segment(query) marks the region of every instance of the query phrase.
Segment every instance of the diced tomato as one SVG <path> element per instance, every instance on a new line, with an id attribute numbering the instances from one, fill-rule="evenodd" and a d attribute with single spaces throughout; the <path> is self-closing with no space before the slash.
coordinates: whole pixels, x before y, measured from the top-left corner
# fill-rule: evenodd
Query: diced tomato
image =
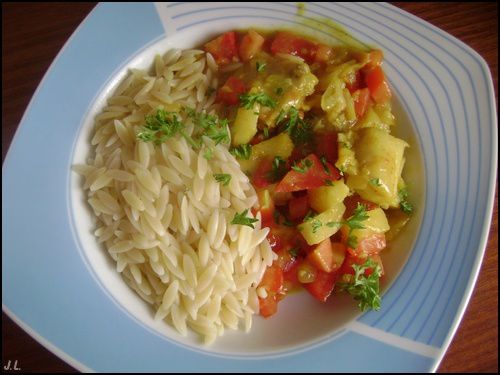
<path id="1" fill-rule="evenodd" d="M 264 188 L 271 184 L 268 178 L 269 174 L 272 170 L 272 160 L 268 158 L 264 158 L 259 164 L 252 177 L 252 181 L 253 185 L 257 188 Z"/>
<path id="2" fill-rule="evenodd" d="M 290 245 L 295 243 L 296 234 L 296 230 L 293 228 L 280 225 L 279 226 L 273 221 L 270 227 L 271 229 L 267 237 L 270 245 L 274 252 L 278 252 L 282 249 Z"/>
<path id="3" fill-rule="evenodd" d="M 346 83 L 346 86 L 352 95 L 355 91 L 360 89 L 367 85 L 365 85 L 363 76 L 360 70 L 355 71 L 355 75 L 353 80 Z"/>
<path id="4" fill-rule="evenodd" d="M 205 51 L 211 53 L 218 65 L 223 65 L 239 61 L 238 54 L 237 44 L 236 39 L 236 33 L 232 31 L 223 34 L 209 42 L 204 45 Z"/>
<path id="5" fill-rule="evenodd" d="M 266 318 L 271 316 L 275 314 L 277 312 L 278 308 L 278 300 L 276 294 L 268 294 L 268 296 L 264 299 L 259 297 L 259 301 L 260 315 L 261 315 Z"/>
<path id="6" fill-rule="evenodd" d="M 299 250 L 291 244 L 288 244 L 278 251 L 277 250 L 278 259 L 274 262 L 283 270 L 284 274 L 290 271 L 298 261 L 298 254 Z"/>
<path id="7" fill-rule="evenodd" d="M 347 247 L 348 252 L 355 256 L 360 257 L 372 256 L 377 254 L 386 247 L 386 242 L 384 233 L 375 233 L 365 238 L 357 239 L 357 246 L 355 249 Z"/>
<path id="8" fill-rule="evenodd" d="M 316 62 L 325 63 L 329 61 L 331 57 L 333 52 L 331 48 L 331 47 L 328 46 L 323 44 L 318 44 L 316 50 L 316 52 L 314 57 Z"/>
<path id="9" fill-rule="evenodd" d="M 340 172 L 327 161 L 324 166 L 315 154 L 310 154 L 299 163 L 298 162 L 298 167 L 304 169 L 304 171 L 298 171 L 293 169 L 288 172 L 276 187 L 276 192 L 287 192 L 311 189 L 326 185 L 326 181 L 332 181 L 340 179 Z"/>
<path id="10" fill-rule="evenodd" d="M 284 271 L 284 284 L 283 289 L 285 293 L 287 293 L 291 290 L 295 289 L 301 285 L 297 277 L 297 272 L 300 262 L 296 257 L 293 262 L 289 263 L 289 269 L 286 271 Z"/>
<path id="11" fill-rule="evenodd" d="M 365 71 L 365 80 L 368 88 L 372 97 L 376 103 L 384 103 L 388 101 L 392 96 L 391 91 L 385 78 L 384 72 L 380 66 L 377 66 Z"/>
<path id="12" fill-rule="evenodd" d="M 329 237 L 328 237 L 317 245 L 314 248 L 307 256 L 307 259 L 317 268 L 322 271 L 327 272 L 331 272 L 333 268 L 333 258 L 332 245 Z"/>
<path id="13" fill-rule="evenodd" d="M 260 51 L 264 43 L 265 38 L 253 30 L 249 30 L 244 36 L 241 41 L 239 48 L 239 53 L 241 60 L 246 62 L 252 58 L 256 53 Z"/>
<path id="14" fill-rule="evenodd" d="M 245 83 L 241 80 L 233 76 L 232 76 L 227 79 L 226 83 L 218 90 L 216 101 L 221 102 L 228 105 L 238 105 L 240 102 L 240 95 L 247 91 Z"/>
<path id="15" fill-rule="evenodd" d="M 374 209 L 378 207 L 378 205 L 370 201 L 366 200 L 362 198 L 357 194 L 353 194 L 353 195 L 346 197 L 343 202 L 346 207 L 345 214 L 344 212 L 344 217 L 348 218 L 352 216 L 358 204 L 365 206 L 367 211 Z"/>
<path id="16" fill-rule="evenodd" d="M 339 271 L 339 275 L 348 274 L 354 275 L 355 273 L 353 268 L 353 264 L 361 265 L 365 263 L 369 258 L 379 265 L 381 269 L 381 275 L 385 274 L 384 273 L 382 261 L 378 254 L 367 257 L 357 257 L 347 252 L 344 262 L 341 267 Z M 373 272 L 373 268 L 367 268 L 364 273 L 365 276 L 370 276 Z"/>
<path id="17" fill-rule="evenodd" d="M 324 156 L 328 162 L 332 164 L 336 163 L 338 157 L 337 134 L 336 132 L 326 132 L 322 133 L 318 133 L 315 135 L 316 153 L 319 157 Z"/>
<path id="18" fill-rule="evenodd" d="M 311 283 L 303 284 L 304 288 L 310 293 L 317 299 L 322 302 L 325 302 L 332 292 L 334 288 L 337 277 L 337 273 L 335 272 L 328 273 L 317 269 L 316 279 Z"/>
<path id="19" fill-rule="evenodd" d="M 307 194 L 299 197 L 295 197 L 290 200 L 288 204 L 289 216 L 291 220 L 300 220 L 304 218 L 309 210 L 308 198 Z"/>
<path id="20" fill-rule="evenodd" d="M 383 60 L 383 52 L 380 50 L 374 50 L 370 52 L 368 56 L 369 56 L 368 63 L 367 61 L 366 67 L 371 68 L 381 65 Z"/>
<path id="21" fill-rule="evenodd" d="M 263 227 L 271 227 L 274 223 L 274 217 L 275 207 L 270 192 L 266 188 L 262 190 L 257 190 L 257 194 L 260 206 L 261 219 Z"/>
<path id="22" fill-rule="evenodd" d="M 265 272 L 259 285 L 265 288 L 267 292 L 276 293 L 280 292 L 283 285 L 283 271 L 276 262 L 267 268 Z"/>
<path id="23" fill-rule="evenodd" d="M 368 107 L 370 98 L 370 92 L 368 88 L 364 88 L 355 91 L 352 96 L 353 98 L 355 111 L 358 118 L 358 119 L 362 117 L 366 111 Z"/>
<path id="24" fill-rule="evenodd" d="M 259 285 L 259 287 L 264 287 L 267 293 L 267 298 L 259 298 L 260 313 L 265 317 L 271 316 L 277 312 L 277 305 L 279 300 L 278 295 L 282 291 L 284 279 L 283 278 L 283 272 L 279 265 L 275 263 L 267 268 Z"/>
<path id="25" fill-rule="evenodd" d="M 279 32 L 274 38 L 270 48 L 273 55 L 274 54 L 281 53 L 295 55 L 301 57 L 309 63 L 313 62 L 315 58 L 316 52 L 318 47 L 315 43 L 299 37 L 288 32 Z"/>

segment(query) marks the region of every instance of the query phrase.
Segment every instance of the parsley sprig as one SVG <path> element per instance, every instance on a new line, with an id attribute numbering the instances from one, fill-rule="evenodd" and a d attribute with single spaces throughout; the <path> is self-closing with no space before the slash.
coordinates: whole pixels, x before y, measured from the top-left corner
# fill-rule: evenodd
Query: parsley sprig
<path id="1" fill-rule="evenodd" d="M 181 134 L 194 148 L 198 148 L 201 145 L 190 136 L 184 132 L 184 126 L 178 117 L 178 113 L 168 112 L 162 109 L 158 109 L 155 115 L 148 115 L 144 118 L 146 123 L 141 131 L 137 134 L 137 138 L 145 142 L 153 142 L 158 145 L 164 142 L 168 139 L 171 138 L 177 134 Z"/>
<path id="2" fill-rule="evenodd" d="M 247 160 L 250 158 L 252 150 L 252 146 L 249 144 L 243 144 L 238 146 L 237 146 L 229 150 L 231 154 L 235 156 L 237 158 Z"/>
<path id="3" fill-rule="evenodd" d="M 300 173 L 304 174 L 313 166 L 313 162 L 311 160 L 307 159 L 293 165 L 291 168 L 296 171 Z"/>
<path id="4" fill-rule="evenodd" d="M 267 64 L 266 63 L 256 62 L 256 71 L 259 72 L 263 72 L 265 69 Z"/>
<path id="5" fill-rule="evenodd" d="M 181 122 L 179 113 L 173 112 L 168 112 L 161 108 L 157 110 L 155 115 L 148 115 L 144 118 L 146 123 L 141 131 L 137 134 L 137 138 L 145 142 L 153 142 L 158 145 L 173 137 L 178 133 L 187 140 L 190 145 L 197 149 L 201 147 L 203 141 L 194 138 L 185 132 L 185 125 Z M 205 113 L 197 112 L 189 108 L 183 109 L 192 120 L 199 130 L 198 136 L 206 136 L 215 141 L 216 144 L 223 143 L 229 143 L 230 139 L 229 135 L 228 122 L 226 119 L 220 120 L 215 116 L 209 115 Z"/>
<path id="6" fill-rule="evenodd" d="M 329 227 L 339 226 L 344 224 L 348 226 L 349 230 L 347 239 L 347 243 L 348 247 L 355 249 L 357 246 L 357 237 L 352 233 L 354 229 L 364 229 L 365 227 L 362 222 L 369 218 L 366 207 L 358 202 L 357 207 L 353 210 L 353 215 L 346 220 L 339 222 L 333 221 L 326 224 Z"/>
<path id="7" fill-rule="evenodd" d="M 272 163 L 272 168 L 267 177 L 269 181 L 273 183 L 278 181 L 282 179 L 285 174 L 287 173 L 287 169 L 286 162 L 284 159 L 279 156 L 275 156 Z"/>
<path id="8" fill-rule="evenodd" d="M 275 100 L 263 92 L 253 93 L 244 94 L 240 95 L 241 106 L 247 109 L 252 109 L 256 103 L 260 104 L 267 107 L 275 108 L 277 104 Z"/>
<path id="9" fill-rule="evenodd" d="M 247 217 L 248 209 L 245 209 L 243 212 L 239 213 L 235 213 L 235 215 L 230 223 L 232 224 L 241 225 L 245 225 L 250 227 L 254 230 L 254 226 L 253 223 L 258 222 L 258 219 Z"/>
<path id="10" fill-rule="evenodd" d="M 224 143 L 228 144 L 230 141 L 228 125 L 228 119 L 219 120 L 216 116 L 211 115 L 201 112 L 197 112 L 190 108 L 186 108 L 186 111 L 189 117 L 192 118 L 194 123 L 203 130 L 203 134 L 209 138 L 215 141 L 216 145 L 220 143 Z"/>
<path id="11" fill-rule="evenodd" d="M 284 130 L 289 133 L 292 140 L 295 145 L 302 145 L 311 142 L 313 135 L 313 130 L 311 125 L 307 124 L 304 120 L 299 117 L 299 113 L 296 108 L 292 106 L 289 110 L 287 115 L 284 114 L 286 113 L 282 110 L 278 116 L 276 123 L 278 125 L 284 121 L 286 116 L 287 120 L 284 123 Z"/>
<path id="12" fill-rule="evenodd" d="M 230 183 L 231 179 L 231 175 L 229 174 L 213 174 L 213 176 L 217 182 L 222 183 L 223 186 L 227 186 Z"/>
<path id="13" fill-rule="evenodd" d="M 358 307 L 363 311 L 368 309 L 379 310 L 381 306 L 381 299 L 379 293 L 379 279 L 381 275 L 381 270 L 380 265 L 371 259 L 367 259 L 365 263 L 361 265 L 355 264 L 352 265 L 355 273 L 350 282 L 341 282 L 337 284 L 340 288 L 340 290 L 349 293 L 355 300 L 359 301 Z M 372 273 L 366 277 L 365 272 L 368 269 L 372 269 Z"/>
<path id="14" fill-rule="evenodd" d="M 399 189 L 398 194 L 398 195 L 400 202 L 399 206 L 401 210 L 405 213 L 409 215 L 411 215 L 413 212 L 414 207 L 411 203 L 407 201 L 408 193 L 407 188 L 406 187 Z"/>

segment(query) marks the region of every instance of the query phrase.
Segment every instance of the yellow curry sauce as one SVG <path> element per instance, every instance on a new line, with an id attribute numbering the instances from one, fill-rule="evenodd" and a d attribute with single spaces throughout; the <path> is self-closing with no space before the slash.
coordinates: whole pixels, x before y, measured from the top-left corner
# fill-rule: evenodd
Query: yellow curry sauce
<path id="1" fill-rule="evenodd" d="M 249 30 L 227 32 L 203 45 L 219 65 L 217 97 L 219 117 L 228 118 L 231 135 L 231 151 L 236 157 L 258 193 L 263 226 L 270 227 L 268 239 L 278 258 L 266 271 L 258 288 L 261 315 L 267 317 L 276 313 L 279 303 L 291 290 L 302 287 L 320 301 L 326 301 L 334 290 L 351 294 L 363 309 L 380 309 L 379 280 L 384 272 L 380 254 L 389 239 L 406 224 L 412 212 L 402 175 L 406 142 L 390 134 L 396 122 L 391 110 L 391 91 L 383 71 L 383 53 L 378 50 L 365 51 L 351 47 L 326 45 L 315 40 L 286 31 L 268 32 Z"/>

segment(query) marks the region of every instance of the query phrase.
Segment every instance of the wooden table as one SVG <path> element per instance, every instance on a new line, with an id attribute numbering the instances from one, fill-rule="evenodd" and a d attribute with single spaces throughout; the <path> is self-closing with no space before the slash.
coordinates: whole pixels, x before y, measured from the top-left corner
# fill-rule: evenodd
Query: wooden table
<path id="1" fill-rule="evenodd" d="M 15 131 L 36 88 L 54 58 L 72 33 L 96 3 L 17 3 L 2 3 L 2 90 L 3 98 L 2 121 L 2 161 L 5 156 Z M 461 324 L 438 370 L 440 372 L 498 372 L 498 214 L 497 205 L 498 191 L 496 191 L 493 218 L 485 256 L 474 292 Z M 498 14 L 497 3 L 393 3 L 397 6 L 426 20 L 460 39 L 478 52 L 488 63 L 491 70 L 497 95 Z M 23 331 L 2 313 L 2 365 L 6 365 L 9 360 L 16 360 L 24 372 L 75 372 L 74 369 L 52 354 Z"/>

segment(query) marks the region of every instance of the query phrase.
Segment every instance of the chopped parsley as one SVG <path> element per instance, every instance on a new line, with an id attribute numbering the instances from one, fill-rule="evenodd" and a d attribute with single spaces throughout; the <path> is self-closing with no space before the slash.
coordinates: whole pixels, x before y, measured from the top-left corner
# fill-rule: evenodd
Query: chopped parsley
<path id="1" fill-rule="evenodd" d="M 326 223 L 326 227 L 327 226 L 332 228 L 336 226 L 340 226 L 344 224 L 348 226 L 349 230 L 347 239 L 347 243 L 348 247 L 355 249 L 357 246 L 357 237 L 351 233 L 355 229 L 364 229 L 365 227 L 362 222 L 368 219 L 369 217 L 365 206 L 359 203 L 358 204 L 354 211 L 352 216 L 349 219 L 338 222 L 334 221 Z"/>
<path id="2" fill-rule="evenodd" d="M 266 139 L 269 138 L 269 129 L 268 127 L 264 127 L 263 132 L 264 139 L 265 137 Z"/>
<path id="3" fill-rule="evenodd" d="M 216 181 L 222 183 L 223 186 L 227 186 L 230 183 L 231 179 L 231 175 L 229 174 L 213 174 L 214 177 Z"/>
<path id="4" fill-rule="evenodd" d="M 247 160 L 250 158 L 251 154 L 252 146 L 249 144 L 243 144 L 230 149 L 230 153 L 236 157 L 237 158 Z"/>
<path id="5" fill-rule="evenodd" d="M 311 222 L 312 229 L 312 233 L 316 233 L 322 225 L 322 222 L 320 220 L 313 218 Z"/>
<path id="6" fill-rule="evenodd" d="M 315 215 L 315 213 L 311 210 L 309 210 L 305 216 L 303 220 L 305 222 L 311 220 Z"/>
<path id="7" fill-rule="evenodd" d="M 213 156 L 213 149 L 211 147 L 207 147 L 204 152 L 203 155 L 204 158 L 208 160 L 211 160 Z"/>
<path id="8" fill-rule="evenodd" d="M 228 123 L 227 119 L 220 120 L 215 116 L 207 114 L 203 112 L 195 112 L 194 110 L 187 108 L 186 110 L 189 117 L 192 118 L 194 123 L 199 127 L 203 129 L 203 135 L 215 141 L 216 144 L 223 143 L 228 144 L 230 141 Z"/>
<path id="9" fill-rule="evenodd" d="M 407 201 L 408 193 L 407 188 L 405 187 L 400 189 L 399 189 L 398 193 L 399 201 L 400 201 L 399 206 L 402 211 L 407 214 L 410 215 L 413 213 L 414 207 L 411 203 Z"/>
<path id="10" fill-rule="evenodd" d="M 267 95 L 263 91 L 258 93 L 252 93 L 244 94 L 240 95 L 241 106 L 247 109 L 252 109 L 256 103 L 260 104 L 267 107 L 275 108 L 277 104 L 275 100 Z"/>
<path id="11" fill-rule="evenodd" d="M 288 252 L 292 258 L 296 258 L 298 256 L 299 252 L 299 247 L 294 247 L 290 249 L 289 248 Z"/>
<path id="12" fill-rule="evenodd" d="M 379 178 L 373 178 L 369 180 L 369 183 L 375 186 L 382 186 L 382 183 L 381 183 Z"/>
<path id="13" fill-rule="evenodd" d="M 297 164 L 294 164 L 291 168 L 296 171 L 300 173 L 304 174 L 313 166 L 313 162 L 311 160 L 307 159 L 304 160 Z"/>
<path id="14" fill-rule="evenodd" d="M 262 72 L 264 71 L 266 67 L 266 63 L 264 63 L 256 62 L 256 71 L 258 72 Z"/>
<path id="15" fill-rule="evenodd" d="M 381 299 L 379 293 L 379 279 L 381 275 L 381 269 L 379 264 L 374 262 L 372 259 L 368 259 L 363 265 L 353 264 L 352 267 L 355 272 L 354 276 L 350 275 L 352 279 L 348 282 L 341 282 L 337 284 L 340 288 L 340 290 L 349 293 L 355 300 L 359 301 L 358 307 L 363 311 L 368 309 L 379 310 L 381 306 Z M 370 275 L 366 276 L 365 272 L 368 268 L 373 270 Z"/>
<path id="16" fill-rule="evenodd" d="M 321 156 L 320 160 L 324 169 L 326 173 L 326 174 L 330 175 L 330 171 L 327 165 L 327 161 L 325 156 Z"/>
<path id="17" fill-rule="evenodd" d="M 325 179 L 324 182 L 326 186 L 333 186 L 333 181 L 331 180 Z"/>
<path id="18" fill-rule="evenodd" d="M 281 87 L 279 87 L 275 89 L 275 93 L 279 96 L 283 95 L 284 89 Z"/>
<path id="19" fill-rule="evenodd" d="M 181 134 L 193 147 L 198 148 L 200 145 L 184 132 L 184 126 L 178 117 L 178 113 L 168 112 L 162 109 L 158 109 L 155 115 L 147 115 L 145 118 L 146 125 L 144 125 L 142 130 L 137 134 L 137 138 L 145 142 L 154 142 L 157 146 L 177 134 Z"/>
<path id="20" fill-rule="evenodd" d="M 355 229 L 364 229 L 365 227 L 362 222 L 368 219 L 369 217 L 365 206 L 359 203 L 358 204 L 353 213 L 351 217 L 344 222 L 349 227 L 349 231 L 347 241 L 347 245 L 351 248 L 357 248 L 357 238 L 351 233 Z"/>
<path id="21" fill-rule="evenodd" d="M 270 172 L 268 174 L 268 178 L 270 182 L 276 182 L 282 179 L 283 177 L 287 172 L 286 161 L 279 156 L 276 156 L 273 160 L 272 164 L 272 168 Z"/>
<path id="22" fill-rule="evenodd" d="M 284 130 L 289 133 L 292 140 L 295 145 L 302 145 L 311 142 L 313 135 L 313 130 L 311 125 L 307 124 L 304 120 L 299 117 L 299 113 L 297 109 L 292 106 L 289 110 L 287 115 L 288 119 L 284 124 Z M 285 118 L 284 112 L 280 112 L 276 121 L 276 125 L 282 123 Z"/>
<path id="23" fill-rule="evenodd" d="M 137 134 L 137 138 L 145 142 L 152 142 L 158 145 L 173 137 L 178 134 L 185 138 L 193 148 L 198 149 L 201 147 L 202 143 L 201 139 L 195 139 L 190 135 L 185 132 L 185 126 L 181 121 L 178 113 L 172 112 L 168 112 L 161 108 L 157 110 L 155 115 L 148 115 L 144 118 L 146 123 L 141 131 Z M 222 142 L 228 144 L 230 139 L 229 134 L 228 123 L 227 119 L 221 120 L 214 116 L 203 113 L 198 113 L 189 108 L 185 108 L 187 115 L 193 119 L 194 124 L 201 130 L 195 134 L 200 137 L 205 136 L 214 140 L 217 144 Z"/>
<path id="24" fill-rule="evenodd" d="M 257 222 L 260 220 L 253 218 L 247 217 L 248 209 L 246 209 L 241 213 L 235 213 L 234 217 L 230 223 L 232 224 L 239 225 L 245 225 L 250 227 L 254 230 L 254 226 L 253 223 Z"/>

